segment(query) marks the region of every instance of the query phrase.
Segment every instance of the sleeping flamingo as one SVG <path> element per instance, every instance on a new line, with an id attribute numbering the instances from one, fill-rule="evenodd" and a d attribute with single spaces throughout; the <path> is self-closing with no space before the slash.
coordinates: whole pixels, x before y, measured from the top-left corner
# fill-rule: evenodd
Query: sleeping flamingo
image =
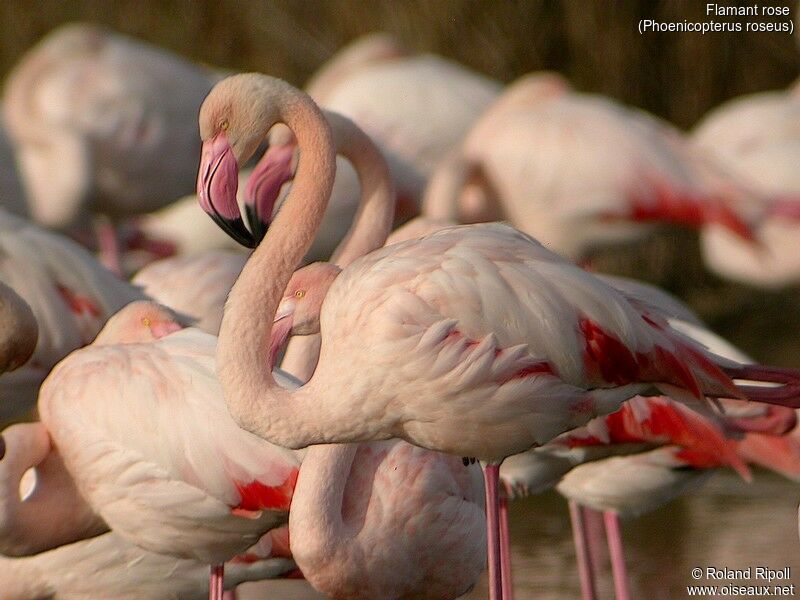
<path id="1" fill-rule="evenodd" d="M 701 238 L 704 261 L 709 268 L 723 277 L 766 288 L 780 288 L 800 282 L 800 259 L 796 250 L 800 241 L 800 177 L 796 168 L 800 155 L 800 98 L 786 91 L 755 94 L 727 102 L 704 118 L 691 135 L 693 143 L 725 169 L 727 177 L 738 182 L 749 190 L 747 209 L 764 214 L 757 227 L 759 245 L 748 244 L 715 225 L 704 228 Z"/>
<path id="2" fill-rule="evenodd" d="M 151 302 L 138 302 L 128 305 L 109 320 L 92 345 L 68 355 L 47 378 L 39 394 L 39 411 L 82 495 L 117 534 L 151 552 L 198 560 L 212 565 L 212 597 L 218 600 L 222 592 L 222 563 L 256 543 L 261 535 L 285 522 L 300 462 L 292 452 L 275 446 L 239 429 L 228 414 L 214 371 L 215 338 L 196 329 L 182 329 L 171 312 Z"/>
<path id="3" fill-rule="evenodd" d="M 711 184 L 695 166 L 690 147 L 677 130 L 642 111 L 629 108 L 602 97 L 573 92 L 564 80 L 548 72 L 524 77 L 508 87 L 502 96 L 487 110 L 470 131 L 454 157 L 442 164 L 430 183 L 444 178 L 449 184 L 440 188 L 444 198 L 428 202 L 428 206 L 450 206 L 468 183 L 478 187 L 487 210 L 494 207 L 494 219 L 503 214 L 514 226 L 538 239 L 547 248 L 573 260 L 584 259 L 595 247 L 639 240 L 650 231 L 652 222 L 670 222 L 697 227 L 709 222 L 719 223 L 748 239 L 752 234 L 748 224 L 729 206 L 721 191 Z"/>
<path id="4" fill-rule="evenodd" d="M 90 343 L 108 318 L 126 304 L 145 297 L 141 291 L 113 275 L 84 249 L 65 237 L 42 229 L 23 219 L 0 210 L 0 279 L 18 293 L 30 306 L 38 324 L 38 342 L 33 356 L 15 372 L 0 375 L 0 420 L 18 417 L 34 405 L 40 384 L 55 364 L 73 350 Z"/>
<path id="5" fill-rule="evenodd" d="M 756 462 L 775 471 L 793 474 L 800 466 L 800 450 L 784 443 L 784 434 L 797 423 L 794 411 L 780 407 L 724 401 L 725 415 L 710 419 L 711 415 L 701 416 L 665 398 L 637 398 L 624 405 L 622 409 L 604 418 L 597 418 L 584 427 L 562 435 L 546 445 L 508 459 L 502 464 L 500 477 L 509 499 L 538 493 L 555 486 L 570 499 L 570 513 L 575 537 L 583 598 L 594 598 L 590 548 L 584 532 L 585 521 L 594 517 L 592 509 L 603 510 L 618 598 L 629 597 L 619 518 L 647 513 L 705 480 L 711 469 L 728 465 L 749 478 L 743 462 Z M 741 362 L 752 362 L 750 358 L 719 336 L 708 330 L 690 310 L 678 300 L 651 286 L 617 277 L 606 277 L 607 281 L 662 314 L 672 325 L 720 356 Z M 665 447 L 651 452 L 654 444 Z"/>
<path id="6" fill-rule="evenodd" d="M 308 91 L 319 105 L 350 118 L 378 143 L 381 148 L 390 150 L 402 163 L 419 171 L 425 178 L 429 177 L 439 160 L 458 144 L 473 123 L 500 92 L 499 84 L 446 59 L 433 55 L 404 55 L 398 44 L 384 37 L 356 43 L 354 48 L 346 48 L 330 62 L 332 68 L 323 67 L 319 75 L 309 82 Z M 351 67 L 342 69 L 341 63 L 350 63 Z"/>
<path id="7" fill-rule="evenodd" d="M 102 214 L 115 219 L 154 210 L 191 192 L 199 151 L 195 120 L 199 104 L 219 75 L 154 47 L 90 24 L 70 24 L 52 32 L 22 58 L 6 80 L 3 108 L 9 135 L 15 143 L 18 161 L 33 218 L 44 226 L 62 228 L 78 225 L 89 214 Z M 101 247 L 110 267 L 119 273 L 113 232 L 105 225 L 99 227 Z"/>
<path id="8" fill-rule="evenodd" d="M 0 280 L 0 374 L 14 370 L 25 364 L 34 352 L 37 344 L 38 332 L 38 323 L 29 305 L 11 288 Z"/>
<path id="9" fill-rule="evenodd" d="M 322 102 L 334 92 L 337 87 L 343 84 L 360 70 L 375 65 L 397 59 L 407 59 L 410 55 L 408 51 L 393 35 L 382 32 L 378 32 L 365 35 L 355 39 L 342 48 L 315 72 L 306 84 L 305 89 L 308 94 L 318 102 Z"/>
<path id="10" fill-rule="evenodd" d="M 494 224 L 451 228 L 415 241 L 392 245 L 366 255 L 341 272 L 328 290 L 320 317 L 321 355 L 315 374 L 305 385 L 289 393 L 277 386 L 268 365 L 272 357 L 268 336 L 286 285 L 308 247 L 324 212 L 334 178 L 335 156 L 327 123 L 313 101 L 284 82 L 255 73 L 229 77 L 215 86 L 200 108 L 200 126 L 203 148 L 198 177 L 199 202 L 214 218 L 242 237 L 253 236 L 244 227 L 235 198 L 237 170 L 253 153 L 275 122 L 282 121 L 294 132 L 301 154 L 292 191 L 271 226 L 273 231 L 259 244 L 230 293 L 223 318 L 217 350 L 218 375 L 231 414 L 240 426 L 282 446 L 298 448 L 316 444 L 401 438 L 426 448 L 485 460 L 491 597 L 501 599 L 497 511 L 497 475 L 501 460 L 613 410 L 629 397 L 662 388 L 675 395 L 741 397 L 791 404 L 800 393 L 800 378 L 794 371 L 741 365 L 712 356 L 661 321 L 637 309 L 623 295 L 506 225 Z M 733 385 L 731 376 L 784 383 L 775 389 Z"/>
<path id="11" fill-rule="evenodd" d="M 163 259 L 150 264 L 138 272 L 132 280 L 133 284 L 141 287 L 144 293 L 155 301 L 181 314 L 193 319 L 192 325 L 206 332 L 216 335 L 219 330 L 223 306 L 229 292 L 245 263 L 247 258 L 243 253 L 217 250 L 204 252 L 185 256 L 179 256 Z"/>

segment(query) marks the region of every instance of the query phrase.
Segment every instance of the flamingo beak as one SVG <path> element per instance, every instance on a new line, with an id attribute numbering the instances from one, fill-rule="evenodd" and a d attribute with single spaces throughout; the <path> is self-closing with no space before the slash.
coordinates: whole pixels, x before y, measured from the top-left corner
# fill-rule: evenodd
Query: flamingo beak
<path id="1" fill-rule="evenodd" d="M 198 200 L 201 207 L 217 224 L 224 231 L 236 241 L 246 247 L 253 248 L 256 244 L 252 234 L 245 227 L 239 209 L 236 195 L 238 187 L 238 165 L 232 149 L 225 134 L 221 132 L 203 142 L 197 185 Z"/>
<path id="2" fill-rule="evenodd" d="M 260 242 L 266 233 L 272 218 L 273 210 L 283 184 L 293 177 L 292 162 L 294 152 L 294 144 L 270 146 L 248 179 L 245 191 L 245 210 L 248 222 L 256 243 Z"/>

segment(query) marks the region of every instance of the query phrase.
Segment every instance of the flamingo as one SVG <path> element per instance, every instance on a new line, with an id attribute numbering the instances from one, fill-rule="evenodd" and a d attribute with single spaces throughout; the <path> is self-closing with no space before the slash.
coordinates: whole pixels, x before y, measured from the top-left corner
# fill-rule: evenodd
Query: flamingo
<path id="1" fill-rule="evenodd" d="M 213 72 L 145 44 L 114 33 L 96 25 L 72 24 L 53 31 L 25 56 L 7 77 L 3 106 L 6 124 L 17 151 L 17 158 L 34 220 L 46 226 L 64 228 L 76 225 L 89 214 L 101 213 L 114 220 L 159 208 L 190 192 L 198 157 L 195 119 L 200 102 L 219 76 Z M 107 225 L 98 226 L 100 244 L 109 267 L 120 272 L 114 234 Z"/>
<path id="2" fill-rule="evenodd" d="M 38 336 L 38 323 L 29 305 L 10 287 L 0 281 L 0 342 L 0 374 L 15 370 L 27 362 L 35 350 Z"/>
<path id="3" fill-rule="evenodd" d="M 222 592 L 222 563 L 254 544 L 262 534 L 285 523 L 300 461 L 291 451 L 279 448 L 239 429 L 228 414 L 214 372 L 215 338 L 196 329 L 182 329 L 171 312 L 151 302 L 132 302 L 111 318 L 91 345 L 72 353 L 53 370 L 43 385 L 39 397 L 39 412 L 81 494 L 117 534 L 151 552 L 193 559 L 212 565 L 211 598 L 220 599 Z"/>
<path id="4" fill-rule="evenodd" d="M 382 32 L 376 32 L 359 37 L 342 48 L 331 58 L 310 78 L 305 87 L 308 94 L 318 102 L 323 102 L 325 98 L 331 95 L 339 85 L 343 85 L 346 81 L 360 70 L 385 62 L 397 59 L 407 59 L 410 55 L 408 51 L 393 35 Z"/>
<path id="5" fill-rule="evenodd" d="M 501 89 L 498 83 L 468 70 L 458 64 L 434 55 L 405 56 L 397 43 L 383 38 L 373 38 L 345 50 L 308 83 L 308 91 L 321 106 L 350 118 L 378 143 L 382 150 L 389 149 L 403 163 L 416 169 L 427 178 L 444 155 L 458 144 L 471 125 L 496 97 Z M 350 63 L 350 68 L 341 69 L 342 63 Z"/>
<path id="6" fill-rule="evenodd" d="M 124 305 L 145 297 L 141 291 L 116 277 L 100 265 L 93 256 L 73 242 L 57 234 L 43 230 L 25 220 L 0 211 L 0 279 L 15 290 L 30 306 L 38 324 L 38 341 L 34 354 L 24 365 L 13 373 L 3 374 L 0 380 L 0 419 L 5 420 L 20 415 L 34 405 L 40 384 L 55 364 L 73 350 L 91 342 L 107 319 Z"/>
<path id="7" fill-rule="evenodd" d="M 455 156 L 442 164 L 431 180 L 443 179 L 449 183 L 439 187 L 444 198 L 429 201 L 428 206 L 457 206 L 453 199 L 469 181 L 481 191 L 486 212 L 494 206 L 494 218 L 501 214 L 521 230 L 533 236 L 551 250 L 573 260 L 584 260 L 594 247 L 638 240 L 650 231 L 652 222 L 671 222 L 698 227 L 709 222 L 718 223 L 748 240 L 752 235 L 749 224 L 729 205 L 721 190 L 710 184 L 703 170 L 696 167 L 691 148 L 676 129 L 641 111 L 629 108 L 602 97 L 571 92 L 568 83 L 553 73 L 538 73 L 524 77 L 508 87 L 504 94 L 487 110 L 470 131 Z"/>
<path id="8" fill-rule="evenodd" d="M 52 445 L 48 430 L 40 423 L 14 424 L 2 432 L 5 454 L 0 462 L 0 552 L 8 557 L 34 554 L 105 532 L 108 528 L 80 496 L 57 451 Z"/>
<path id="9" fill-rule="evenodd" d="M 485 534 L 482 481 L 478 467 L 459 458 L 422 449 L 395 439 L 375 443 L 313 446 L 306 451 L 295 488 L 289 520 L 292 555 L 308 581 L 328 597 L 353 599 L 360 598 L 456 598 L 470 590 L 485 567 Z M 343 268 L 365 253 L 382 245 L 390 228 L 394 194 L 389 168 L 381 152 L 352 121 L 334 113 L 326 113 L 337 153 L 352 164 L 359 177 L 361 192 L 360 207 L 350 229 L 331 259 Z M 305 308 L 318 307 L 323 298 L 314 296 L 318 281 L 312 276 L 306 280 L 294 279 L 292 283 L 306 294 L 292 293 L 293 315 L 272 330 L 271 348 L 279 348 L 290 334 L 304 334 L 307 328 Z M 303 382 L 312 375 L 317 361 L 318 345 L 294 344 L 287 351 L 281 366 Z M 267 207 L 276 185 L 265 178 L 250 180 L 248 187 L 266 194 L 257 201 Z M 306 271 L 328 270 L 328 265 L 316 263 Z M 279 182 L 282 174 L 273 173 Z"/>
<path id="10" fill-rule="evenodd" d="M 377 249 L 342 270 L 328 290 L 320 316 L 321 354 L 314 377 L 291 393 L 277 386 L 268 365 L 274 358 L 268 335 L 289 278 L 305 253 L 324 212 L 334 179 L 335 159 L 329 126 L 313 100 L 284 82 L 254 73 L 226 78 L 214 87 L 200 109 L 200 126 L 203 148 L 198 177 L 198 195 L 201 206 L 223 225 L 245 239 L 254 235 L 244 227 L 235 198 L 237 170 L 253 153 L 276 121 L 284 122 L 295 134 L 301 154 L 292 191 L 272 224 L 273 231 L 256 248 L 229 295 L 217 345 L 218 376 L 231 415 L 241 427 L 284 447 L 299 448 L 316 444 L 379 440 L 397 437 L 424 448 L 485 460 L 491 598 L 501 598 L 497 510 L 497 474 L 502 460 L 582 424 L 597 414 L 612 412 L 626 399 L 661 387 L 676 395 L 739 397 L 793 404 L 800 380 L 794 371 L 741 365 L 712 356 L 659 319 L 637 309 L 623 295 L 507 225 L 493 224 L 451 228 L 418 240 Z M 763 389 L 734 385 L 730 377 L 782 382 L 783 387 Z"/>
<path id="11" fill-rule="evenodd" d="M 747 244 L 719 227 L 711 226 L 704 228 L 701 236 L 703 259 L 710 269 L 726 278 L 766 288 L 782 288 L 800 281 L 800 261 L 795 250 L 800 240 L 798 217 L 800 213 L 800 179 L 796 165 L 800 155 L 800 98 L 786 90 L 751 95 L 729 101 L 710 113 L 697 125 L 692 135 L 693 144 L 726 169 L 728 178 L 736 180 L 748 189 L 749 210 L 763 212 L 757 231 L 760 245 Z"/>
<path id="12" fill-rule="evenodd" d="M 141 287 L 145 294 L 157 302 L 193 319 L 193 326 L 212 334 L 217 335 L 222 315 L 222 308 L 230 290 L 246 261 L 246 256 L 239 252 L 221 251 L 209 251 L 192 255 L 171 257 L 151 263 L 143 269 L 132 279 L 132 283 Z"/>
<path id="13" fill-rule="evenodd" d="M 43 598 L 57 598 L 67 600 L 87 600 L 91 598 L 111 598 L 122 600 L 201 599 L 207 596 L 207 567 L 193 559 L 172 557 L 146 551 L 127 541 L 115 532 L 109 532 L 102 535 L 63 546 L 30 557 L 18 558 L 0 557 L 0 583 L 5 600 L 39 600 Z M 226 568 L 226 584 L 230 589 L 243 582 L 279 577 L 293 568 L 293 562 L 285 558 L 276 557 L 255 561 L 229 563 Z"/>
<path id="14" fill-rule="evenodd" d="M 730 401 L 724 401 L 725 418 L 712 421 L 664 398 L 636 398 L 611 415 L 593 420 L 587 426 L 562 435 L 543 447 L 511 457 L 503 463 L 500 474 L 508 499 L 539 493 L 554 486 L 568 498 L 584 598 L 595 598 L 590 547 L 585 538 L 585 522 L 594 516 L 591 509 L 603 511 L 611 554 L 614 579 L 619 598 L 629 597 L 619 520 L 651 511 L 704 481 L 714 468 L 730 465 L 749 481 L 749 474 L 741 461 L 754 462 L 792 477 L 800 470 L 800 453 L 795 445 L 786 443 L 783 435 L 797 423 L 794 411 L 777 407 L 744 405 Z M 751 358 L 703 326 L 695 315 L 678 300 L 651 286 L 617 277 L 604 276 L 606 280 L 658 311 L 674 326 L 718 355 L 741 362 L 752 362 Z M 653 451 L 652 444 L 665 445 Z M 742 440 L 732 439 L 737 433 Z"/>

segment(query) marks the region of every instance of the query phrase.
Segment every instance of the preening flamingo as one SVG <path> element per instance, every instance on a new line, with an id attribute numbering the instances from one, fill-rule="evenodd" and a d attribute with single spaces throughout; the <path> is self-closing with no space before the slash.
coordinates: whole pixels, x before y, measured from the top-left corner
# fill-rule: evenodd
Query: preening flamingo
<path id="1" fill-rule="evenodd" d="M 19 416 L 34 405 L 40 384 L 55 364 L 73 350 L 90 343 L 108 318 L 126 304 L 145 297 L 141 291 L 116 277 L 80 246 L 58 234 L 46 231 L 22 219 L 0 210 L 0 278 L 29 304 L 38 323 L 38 340 L 34 354 L 20 369 L 0 376 L 0 420 Z"/>
<path id="2" fill-rule="evenodd" d="M 601 413 L 613 412 L 627 398 L 661 388 L 678 395 L 742 397 L 788 403 L 800 394 L 800 378 L 792 371 L 741 365 L 712 356 L 660 320 L 637 309 L 623 295 L 508 226 L 496 224 L 451 228 L 426 237 L 374 251 L 343 270 L 328 290 L 320 318 L 321 356 L 313 378 L 292 393 L 278 387 L 268 366 L 272 356 L 268 335 L 285 287 L 310 244 L 332 189 L 335 162 L 330 130 L 321 112 L 307 96 L 281 81 L 254 73 L 230 77 L 216 85 L 200 109 L 200 131 L 204 143 L 198 179 L 200 205 L 228 228 L 245 237 L 253 235 L 244 228 L 235 199 L 237 170 L 253 153 L 275 122 L 282 121 L 294 132 L 301 154 L 292 191 L 271 226 L 273 230 L 257 247 L 230 293 L 217 346 L 218 375 L 231 414 L 242 427 L 285 447 L 399 437 L 420 446 L 461 456 L 474 456 L 486 460 L 492 598 L 501 598 L 496 493 L 498 465 L 505 457 L 543 443 Z M 730 376 L 785 383 L 777 389 L 734 386 Z"/>
<path id="3" fill-rule="evenodd" d="M 38 332 L 38 323 L 29 305 L 11 288 L 0 280 L 0 374 L 14 370 L 25 364 L 34 352 L 37 344 Z"/>
<path id="4" fill-rule="evenodd" d="M 197 560 L 213 565 L 213 598 L 221 597 L 221 564 L 257 542 L 261 535 L 285 522 L 300 461 L 291 451 L 276 447 L 237 427 L 227 411 L 214 370 L 216 338 L 195 329 L 182 330 L 171 312 L 151 302 L 131 303 L 111 318 L 90 346 L 72 353 L 50 373 L 39 394 L 39 411 L 82 495 L 117 534 L 149 551 Z"/>
<path id="5" fill-rule="evenodd" d="M 195 119 L 200 103 L 219 75 L 174 55 L 92 24 L 71 24 L 53 31 L 23 57 L 6 80 L 3 109 L 8 132 L 14 143 L 33 218 L 45 226 L 63 228 L 76 225 L 89 215 L 100 213 L 114 219 L 157 209 L 191 192 L 199 153 Z M 100 244 L 108 257 L 114 241 L 106 226 Z"/>
<path id="6" fill-rule="evenodd" d="M 354 66 L 349 69 L 332 68 L 309 83 L 309 92 L 320 105 L 350 118 L 383 148 L 387 148 L 403 162 L 415 168 L 426 177 L 430 176 L 438 161 L 460 142 L 472 124 L 500 92 L 500 85 L 453 62 L 434 55 L 403 56 L 397 44 L 384 39 L 384 43 L 359 45 L 368 49 L 363 52 L 345 49 L 341 53 L 360 54 L 368 58 L 346 60 L 332 59 L 331 63 L 350 62 Z"/>
<path id="7" fill-rule="evenodd" d="M 567 83 L 551 73 L 529 75 L 509 86 L 503 95 L 485 112 L 466 137 L 455 157 L 439 166 L 450 174 L 435 173 L 430 183 L 442 178 L 451 180 L 441 193 L 456 195 L 470 182 L 481 191 L 484 205 L 499 207 L 496 212 L 555 252 L 572 259 L 583 259 L 595 247 L 636 241 L 648 233 L 655 222 L 670 222 L 697 227 L 715 221 L 745 237 L 752 236 L 748 223 L 729 206 L 721 191 L 707 181 L 702 172 L 695 167 L 691 148 L 676 129 L 642 111 L 627 107 L 605 98 L 571 91 Z M 454 205 L 453 199 L 446 197 L 428 205 Z"/>
<path id="8" fill-rule="evenodd" d="M 0 552 L 7 556 L 30 555 L 102 533 L 109 529 L 79 494 L 57 451 L 53 447 L 47 430 L 40 422 L 11 425 L 1 433 L 6 454 L 0 460 Z"/>
<path id="9" fill-rule="evenodd" d="M 93 538 L 80 541 L 29 557 L 19 558 L 0 557 L 0 583 L 4 600 L 40 600 L 44 598 L 56 598 L 66 600 L 89 600 L 93 598 L 113 598 L 117 600 L 203 600 L 208 597 L 208 579 L 207 566 L 197 560 L 168 556 L 145 551 L 112 531 Z M 278 577 L 293 568 L 293 562 L 284 558 L 271 558 L 250 562 L 233 562 L 226 566 L 226 585 L 231 589 L 240 583 Z"/>

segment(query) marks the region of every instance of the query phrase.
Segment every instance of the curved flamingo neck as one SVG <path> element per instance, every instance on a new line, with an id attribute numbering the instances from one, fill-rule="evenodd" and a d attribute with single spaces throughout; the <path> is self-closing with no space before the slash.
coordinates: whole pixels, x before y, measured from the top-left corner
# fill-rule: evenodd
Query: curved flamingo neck
<path id="1" fill-rule="evenodd" d="M 392 227 L 395 207 L 395 192 L 388 166 L 383 155 L 371 139 L 350 120 L 336 113 L 326 111 L 325 115 L 331 127 L 337 152 L 350 162 L 358 176 L 361 190 L 360 203 L 352 225 L 331 256 L 330 261 L 344 268 L 358 258 L 384 245 Z M 304 336 L 295 336 L 290 341 L 281 366 L 302 381 L 308 381 L 313 375 L 320 352 L 321 338 L 319 334 Z"/>
<path id="2" fill-rule="evenodd" d="M 296 558 L 314 561 L 335 559 L 337 549 L 348 543 L 352 535 L 347 529 L 342 513 L 345 489 L 359 445 L 352 444 L 331 444 L 312 446 L 306 452 L 294 492 L 289 519 L 291 546 Z"/>
<path id="3" fill-rule="evenodd" d="M 336 113 L 326 112 L 326 116 L 332 129 L 337 152 L 348 160 L 356 171 L 361 189 L 360 203 L 352 225 L 334 252 L 330 260 L 343 268 L 358 258 L 384 245 L 393 225 L 395 206 L 395 192 L 389 168 L 382 154 L 370 137 L 348 119 Z"/>
<path id="4" fill-rule="evenodd" d="M 307 385 L 288 393 L 276 384 L 270 369 L 270 341 L 273 319 L 287 283 L 308 249 L 321 222 L 332 188 L 335 171 L 335 158 L 330 129 L 321 112 L 309 97 L 289 87 L 275 86 L 274 80 L 266 78 L 264 94 L 276 104 L 277 119 L 285 123 L 295 134 L 301 154 L 293 187 L 264 240 L 254 251 L 232 289 L 223 315 L 217 349 L 218 375 L 231 413 L 242 427 L 275 443 L 289 447 L 298 447 L 324 440 L 314 418 L 319 416 L 314 394 Z M 260 123 L 264 138 L 273 122 Z M 239 96 L 238 100 L 243 103 L 251 99 Z"/>

